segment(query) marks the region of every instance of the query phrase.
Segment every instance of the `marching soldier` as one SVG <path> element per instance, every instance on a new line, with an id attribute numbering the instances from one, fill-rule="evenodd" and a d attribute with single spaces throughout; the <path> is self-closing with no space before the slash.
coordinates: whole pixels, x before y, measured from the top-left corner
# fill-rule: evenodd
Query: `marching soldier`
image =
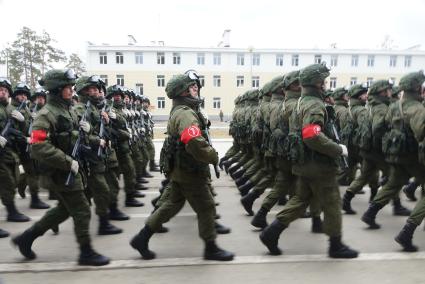
<path id="1" fill-rule="evenodd" d="M 187 200 L 198 216 L 199 235 L 205 242 L 204 259 L 225 261 L 233 259 L 233 254 L 218 247 L 215 242 L 216 236 L 214 219 L 215 213 L 215 203 L 208 184 L 210 177 L 209 164 L 218 164 L 218 158 L 217 153 L 207 141 L 204 133 L 207 122 L 202 120 L 202 115 L 198 114 L 201 101 L 198 94 L 200 85 L 198 76 L 191 72 L 184 75 L 178 75 L 169 81 L 166 88 L 167 96 L 173 100 L 173 106 L 167 128 L 167 135 L 161 155 L 161 166 L 164 172 L 170 179 L 170 195 L 164 203 L 148 218 L 144 227 L 130 242 L 131 246 L 138 251 L 144 259 L 154 259 L 156 254 L 149 249 L 148 244 L 151 237 L 160 227 L 177 213 L 175 209 L 180 207 Z"/>
<path id="2" fill-rule="evenodd" d="M 58 198 L 58 204 L 49 210 L 40 220 L 36 222 L 28 229 L 13 239 L 13 243 L 19 248 L 20 253 L 28 259 L 35 259 L 36 255 L 31 248 L 35 239 L 41 236 L 48 230 L 65 221 L 69 216 L 73 219 L 76 237 L 80 247 L 80 255 L 78 261 L 79 265 L 91 265 L 96 266 L 109 264 L 109 258 L 99 254 L 92 248 L 89 227 L 91 214 L 89 204 L 84 192 L 79 162 L 72 153 L 73 147 L 78 140 L 79 130 L 88 133 L 90 128 L 89 123 L 82 121 L 78 122 L 77 115 L 72 107 L 72 87 L 75 83 L 76 77 L 72 70 L 54 70 L 47 72 L 39 83 L 49 92 L 47 104 L 38 114 L 34 122 L 31 137 L 31 155 L 38 162 L 40 167 L 51 175 L 52 188 Z"/>

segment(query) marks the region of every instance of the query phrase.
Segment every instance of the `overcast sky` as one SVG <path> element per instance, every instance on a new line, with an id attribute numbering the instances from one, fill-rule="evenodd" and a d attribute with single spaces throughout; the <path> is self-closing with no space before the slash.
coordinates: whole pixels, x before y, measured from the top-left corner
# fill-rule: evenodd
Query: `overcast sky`
<path id="1" fill-rule="evenodd" d="M 57 41 L 57 45 L 68 54 L 76 52 L 84 58 L 86 42 L 118 44 L 127 44 L 127 35 L 132 33 L 140 45 L 149 45 L 152 40 L 164 40 L 166 45 L 211 47 L 217 45 L 224 29 L 231 29 L 230 41 L 231 47 L 278 48 L 327 48 L 334 42 L 338 48 L 379 48 L 386 35 L 390 36 L 396 49 L 404 49 L 420 43 L 425 50 L 425 0 L 383 1 L 361 0 L 350 1 L 324 0 L 316 1 L 298 0 L 294 1 L 262 0 L 256 1 L 204 0 L 160 0 L 152 1 L 118 0 L 74 0 L 70 1 L 50 0 L 0 0 L 0 49 L 4 48 L 8 42 L 12 42 L 22 27 L 26 26 L 40 32 L 44 29 Z"/>

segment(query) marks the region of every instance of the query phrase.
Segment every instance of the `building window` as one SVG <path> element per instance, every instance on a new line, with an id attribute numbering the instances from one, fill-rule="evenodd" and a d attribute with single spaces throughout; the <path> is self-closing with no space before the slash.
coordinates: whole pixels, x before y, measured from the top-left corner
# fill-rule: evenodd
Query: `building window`
<path id="1" fill-rule="evenodd" d="M 157 97 L 157 108 L 160 109 L 164 109 L 165 107 L 165 97 Z"/>
<path id="2" fill-rule="evenodd" d="M 157 75 L 157 86 L 160 87 L 164 87 L 165 85 L 165 76 L 163 75 Z"/>
<path id="3" fill-rule="evenodd" d="M 356 84 L 357 82 L 357 78 L 355 77 L 351 77 L 350 80 L 350 86 L 352 86 Z"/>
<path id="4" fill-rule="evenodd" d="M 205 54 L 203 53 L 197 53 L 197 64 L 200 65 L 205 65 Z"/>
<path id="5" fill-rule="evenodd" d="M 314 59 L 314 63 L 316 64 L 320 64 L 322 61 L 322 56 L 320 55 L 315 55 Z"/>
<path id="6" fill-rule="evenodd" d="M 396 67 L 397 61 L 397 57 L 396 55 L 392 55 L 391 57 L 390 55 L 390 61 L 389 66 L 392 67 Z"/>
<path id="7" fill-rule="evenodd" d="M 372 77 L 368 77 L 366 83 L 367 83 L 367 87 L 370 87 L 371 86 L 373 82 L 373 78 Z"/>
<path id="8" fill-rule="evenodd" d="M 214 53 L 213 56 L 213 65 L 221 65 L 221 54 L 219 53 Z"/>
<path id="9" fill-rule="evenodd" d="M 404 67 L 411 67 L 411 63 L 412 57 L 410 56 L 405 56 L 404 61 Z"/>
<path id="10" fill-rule="evenodd" d="M 143 84 L 141 83 L 137 83 L 136 86 L 136 92 L 141 95 L 143 95 Z"/>
<path id="11" fill-rule="evenodd" d="M 332 67 L 336 67 L 338 64 L 338 55 L 331 55 L 330 64 Z"/>
<path id="12" fill-rule="evenodd" d="M 330 87 L 331 89 L 335 89 L 336 87 L 337 82 L 337 78 L 335 77 L 331 77 L 330 80 Z"/>
<path id="13" fill-rule="evenodd" d="M 276 54 L 276 66 L 283 66 L 283 54 Z"/>
<path id="14" fill-rule="evenodd" d="M 292 66 L 298 66 L 299 64 L 299 55 L 295 54 L 296 55 L 292 55 L 292 59 L 291 62 Z"/>
<path id="15" fill-rule="evenodd" d="M 237 65 L 243 66 L 244 64 L 244 54 L 242 53 L 238 53 L 237 56 Z"/>
<path id="16" fill-rule="evenodd" d="M 352 55 L 351 62 L 351 66 L 353 67 L 357 67 L 358 65 L 359 56 L 357 55 Z"/>
<path id="17" fill-rule="evenodd" d="M 117 85 L 124 86 L 124 75 L 116 75 Z"/>
<path id="18" fill-rule="evenodd" d="M 252 88 L 259 88 L 260 83 L 260 79 L 259 76 L 252 76 Z"/>
<path id="19" fill-rule="evenodd" d="M 136 52 L 135 55 L 135 63 L 138 64 L 143 64 L 143 53 L 141 52 Z"/>
<path id="20" fill-rule="evenodd" d="M 261 65 L 260 64 L 260 54 L 256 53 L 255 52 L 252 56 L 252 65 L 257 66 Z"/>
<path id="21" fill-rule="evenodd" d="M 100 64 L 107 64 L 107 53 L 105 52 L 100 52 L 99 55 Z"/>
<path id="22" fill-rule="evenodd" d="M 108 76 L 106 75 L 100 75 L 100 78 L 104 81 L 106 86 L 108 86 Z"/>
<path id="23" fill-rule="evenodd" d="M 368 67 L 373 67 L 374 65 L 375 56 L 373 55 L 368 55 L 367 64 Z"/>
<path id="24" fill-rule="evenodd" d="M 213 97 L 213 108 L 216 109 L 220 109 L 221 107 L 221 98 L 219 97 Z"/>
<path id="25" fill-rule="evenodd" d="M 205 87 L 205 77 L 203 75 L 199 75 L 199 80 L 202 87 Z"/>
<path id="26" fill-rule="evenodd" d="M 162 52 L 158 52 L 157 55 L 157 64 L 161 64 L 161 65 L 165 64 L 165 54 Z"/>
<path id="27" fill-rule="evenodd" d="M 121 52 L 116 52 L 116 64 L 123 64 L 124 60 L 123 53 Z"/>
<path id="28" fill-rule="evenodd" d="M 236 83 L 237 87 L 243 87 L 244 85 L 244 76 L 237 76 L 237 81 Z"/>
<path id="29" fill-rule="evenodd" d="M 176 65 L 180 65 L 181 61 L 181 58 L 180 53 L 173 53 L 173 64 Z"/>
<path id="30" fill-rule="evenodd" d="M 216 87 L 220 87 L 221 85 L 221 76 L 219 75 L 214 75 L 213 78 L 213 86 Z"/>

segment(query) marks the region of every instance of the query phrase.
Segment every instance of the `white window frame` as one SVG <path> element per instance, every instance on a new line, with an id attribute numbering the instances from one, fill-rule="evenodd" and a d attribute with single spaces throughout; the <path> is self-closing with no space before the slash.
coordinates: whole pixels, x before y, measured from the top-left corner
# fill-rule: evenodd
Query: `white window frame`
<path id="1" fill-rule="evenodd" d="M 373 77 L 367 77 L 366 83 L 368 88 L 372 85 L 373 81 Z"/>
<path id="2" fill-rule="evenodd" d="M 368 55 L 367 62 L 367 66 L 370 67 L 374 67 L 375 59 L 375 55 Z"/>
<path id="3" fill-rule="evenodd" d="M 160 109 L 165 109 L 165 97 L 157 97 L 157 108 Z"/>
<path id="4" fill-rule="evenodd" d="M 236 87 L 244 87 L 244 76 L 242 75 L 240 75 L 236 77 Z"/>
<path id="5" fill-rule="evenodd" d="M 245 62 L 245 54 L 243 53 L 237 53 L 237 65 L 242 66 L 246 65 L 244 64 Z"/>
<path id="6" fill-rule="evenodd" d="M 252 88 L 259 88 L 260 82 L 260 76 L 252 76 L 251 84 Z"/>
<path id="7" fill-rule="evenodd" d="M 164 65 L 165 63 L 165 53 L 163 52 L 157 52 L 157 65 Z"/>
<path id="8" fill-rule="evenodd" d="M 352 54 L 351 61 L 351 67 L 358 67 L 359 59 L 359 55 L 355 55 L 357 54 L 353 55 Z"/>
<path id="9" fill-rule="evenodd" d="M 124 64 L 124 54 L 121 52 L 117 52 L 115 53 L 116 57 L 116 64 Z"/>
<path id="10" fill-rule="evenodd" d="M 108 75 L 100 75 L 100 78 L 104 81 L 106 86 L 108 86 Z"/>
<path id="11" fill-rule="evenodd" d="M 291 60 L 291 65 L 294 66 L 299 66 L 299 54 L 293 54 Z"/>
<path id="12" fill-rule="evenodd" d="M 173 65 L 180 65 L 181 63 L 181 54 L 177 52 L 174 52 L 173 55 Z"/>
<path id="13" fill-rule="evenodd" d="M 320 54 L 316 54 L 314 57 L 314 63 L 316 64 L 320 64 L 322 61 L 322 55 Z"/>
<path id="14" fill-rule="evenodd" d="M 407 68 L 411 67 L 412 57 L 411 55 L 406 55 L 404 58 L 404 67 Z"/>
<path id="15" fill-rule="evenodd" d="M 330 62 L 330 66 L 332 67 L 336 67 L 338 64 L 338 55 L 331 55 Z"/>
<path id="16" fill-rule="evenodd" d="M 221 87 L 221 76 L 219 75 L 214 75 L 213 78 L 213 87 Z"/>
<path id="17" fill-rule="evenodd" d="M 143 64 L 143 53 L 141 52 L 135 52 L 135 64 Z"/>
<path id="18" fill-rule="evenodd" d="M 221 65 L 221 53 L 213 53 L 213 65 Z"/>
<path id="19" fill-rule="evenodd" d="M 107 52 L 99 52 L 99 63 L 102 64 L 107 64 Z"/>
<path id="20" fill-rule="evenodd" d="M 136 91 L 141 95 L 143 95 L 144 90 L 144 86 L 143 83 L 136 83 L 135 88 Z"/>
<path id="21" fill-rule="evenodd" d="M 255 66 L 260 66 L 261 56 L 260 58 L 260 53 L 253 53 L 252 56 L 252 65 Z"/>
<path id="22" fill-rule="evenodd" d="M 116 75 L 116 77 L 117 85 L 124 86 L 125 82 L 124 77 L 124 75 Z"/>
<path id="23" fill-rule="evenodd" d="M 335 89 L 337 85 L 337 77 L 331 77 L 329 83 L 330 89 Z"/>
<path id="24" fill-rule="evenodd" d="M 197 65 L 205 65 L 205 53 L 197 53 Z"/>
<path id="25" fill-rule="evenodd" d="M 284 62 L 284 54 L 280 53 L 281 54 L 276 54 L 276 66 L 283 66 Z"/>
<path id="26" fill-rule="evenodd" d="M 157 75 L 157 87 L 165 87 L 165 75 Z"/>
<path id="27" fill-rule="evenodd" d="M 397 55 L 390 55 L 390 59 L 389 66 L 392 67 L 396 67 L 397 63 Z"/>
<path id="28" fill-rule="evenodd" d="M 202 87 L 205 87 L 205 76 L 203 75 L 198 75 L 200 83 Z"/>
<path id="29" fill-rule="evenodd" d="M 219 97 L 213 97 L 213 109 L 221 109 L 221 98 Z"/>
<path id="30" fill-rule="evenodd" d="M 350 80 L 350 86 L 352 86 L 356 84 L 357 84 L 357 77 L 351 77 Z"/>

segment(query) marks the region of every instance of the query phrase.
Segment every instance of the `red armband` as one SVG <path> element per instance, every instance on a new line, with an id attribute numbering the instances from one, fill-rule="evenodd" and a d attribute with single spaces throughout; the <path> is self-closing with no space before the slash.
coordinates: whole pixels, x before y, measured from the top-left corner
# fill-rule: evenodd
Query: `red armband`
<path id="1" fill-rule="evenodd" d="M 33 144 L 43 142 L 46 140 L 47 136 L 47 132 L 44 130 L 33 130 L 31 133 L 30 144 Z"/>
<path id="2" fill-rule="evenodd" d="M 180 140 L 185 144 L 187 144 L 191 139 L 202 136 L 201 135 L 201 130 L 195 125 L 193 125 L 183 130 L 182 134 L 181 132 Z"/>
<path id="3" fill-rule="evenodd" d="M 319 135 L 321 131 L 321 126 L 317 124 L 308 124 L 310 125 L 306 125 L 302 130 L 302 138 L 304 139 L 308 139 L 313 138 Z"/>

